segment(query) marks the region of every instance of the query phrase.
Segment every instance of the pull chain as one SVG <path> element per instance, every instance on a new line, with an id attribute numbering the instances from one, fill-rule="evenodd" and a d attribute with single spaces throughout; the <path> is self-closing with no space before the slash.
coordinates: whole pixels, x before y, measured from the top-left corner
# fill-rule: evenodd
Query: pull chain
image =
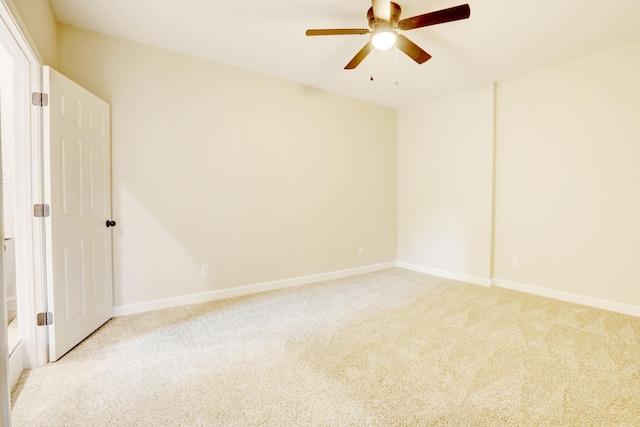
<path id="1" fill-rule="evenodd" d="M 397 87 L 398 84 L 398 50 L 396 46 L 395 53 L 395 69 L 396 79 L 395 83 Z"/>
<path id="2" fill-rule="evenodd" d="M 373 73 L 375 68 L 374 61 L 376 61 L 375 56 L 376 56 L 374 51 L 373 53 L 372 51 L 373 55 L 370 55 L 373 57 L 371 61 L 371 74 L 370 81 L 374 81 Z"/>

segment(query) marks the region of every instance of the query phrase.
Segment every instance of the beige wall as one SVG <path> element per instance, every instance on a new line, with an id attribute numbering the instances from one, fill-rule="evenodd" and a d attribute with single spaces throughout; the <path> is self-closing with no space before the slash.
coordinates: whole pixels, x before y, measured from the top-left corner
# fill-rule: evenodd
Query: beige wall
<path id="1" fill-rule="evenodd" d="M 42 58 L 44 65 L 57 66 L 57 24 L 50 5 L 49 0 L 5 0 L 7 3 L 12 2 L 16 8 L 22 21 L 26 27 L 30 37 L 35 44 Z"/>
<path id="2" fill-rule="evenodd" d="M 497 94 L 497 137 L 495 278 L 622 303 L 640 306 L 640 121 L 640 41 L 499 83 Z M 519 257 L 519 268 L 512 267 L 511 262 L 513 256 Z"/>
<path id="3" fill-rule="evenodd" d="M 398 262 L 408 267 L 483 284 L 491 277 L 499 285 L 630 313 L 640 313 L 640 287 L 636 285 L 640 272 L 640 106 L 640 41 L 498 83 L 495 95 L 489 87 L 459 93 L 401 110 L 398 115 Z M 492 211 L 494 215 L 494 241 L 491 237 Z M 514 256 L 518 259 L 518 266 L 512 264 Z"/>
<path id="4" fill-rule="evenodd" d="M 113 218 L 119 223 L 114 233 L 115 305 L 120 305 L 393 261 L 396 257 L 396 155 L 397 115 L 395 111 L 284 81 L 61 25 L 58 32 L 59 71 L 111 103 L 112 111 Z M 201 277 L 201 264 L 210 264 L 211 276 Z M 358 246 L 364 246 L 364 255 L 358 255 Z"/>
<path id="5" fill-rule="evenodd" d="M 489 284 L 491 276 L 491 246 L 492 206 L 494 85 L 488 85 L 477 89 L 459 93 L 419 105 L 401 109 L 398 114 L 398 260 L 431 271 L 479 283 Z"/>

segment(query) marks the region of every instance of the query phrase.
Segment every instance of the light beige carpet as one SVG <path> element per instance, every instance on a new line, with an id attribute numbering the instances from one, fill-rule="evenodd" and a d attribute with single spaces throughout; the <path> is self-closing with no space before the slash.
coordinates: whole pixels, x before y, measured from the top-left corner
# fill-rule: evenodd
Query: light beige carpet
<path id="1" fill-rule="evenodd" d="M 496 288 L 483 288 L 399 269 L 391 270 L 246 297 L 114 319 L 58 362 L 24 373 L 13 393 L 13 419 L 16 426 L 528 426 L 640 426 L 640 319 Z"/>

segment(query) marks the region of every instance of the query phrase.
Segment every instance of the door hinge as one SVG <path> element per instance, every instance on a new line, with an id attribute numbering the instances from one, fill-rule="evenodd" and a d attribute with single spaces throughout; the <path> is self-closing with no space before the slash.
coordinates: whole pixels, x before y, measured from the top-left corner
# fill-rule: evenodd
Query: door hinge
<path id="1" fill-rule="evenodd" d="M 34 207 L 34 217 L 38 218 L 43 217 L 49 217 L 50 215 L 50 206 L 47 204 L 35 204 Z"/>
<path id="2" fill-rule="evenodd" d="M 37 326 L 45 326 L 52 325 L 53 323 L 53 313 L 49 312 L 45 312 L 47 313 L 38 313 L 37 316 Z"/>
<path id="3" fill-rule="evenodd" d="M 48 106 L 48 94 L 39 92 L 32 92 L 32 104 L 36 106 Z"/>

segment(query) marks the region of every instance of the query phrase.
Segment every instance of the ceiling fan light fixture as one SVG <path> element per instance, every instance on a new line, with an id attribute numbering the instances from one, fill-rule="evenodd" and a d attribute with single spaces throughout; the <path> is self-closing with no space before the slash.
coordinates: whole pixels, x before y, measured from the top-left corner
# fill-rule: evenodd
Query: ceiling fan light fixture
<path id="1" fill-rule="evenodd" d="M 365 45 L 343 69 L 348 70 L 354 69 L 370 54 L 373 49 L 385 51 L 394 46 L 413 60 L 418 64 L 422 64 L 430 59 L 432 56 L 402 34 L 398 34 L 396 30 L 405 31 L 470 18 L 470 4 L 464 4 L 419 15 L 404 19 L 400 19 L 401 13 L 401 6 L 390 0 L 372 0 L 372 6 L 367 12 L 368 28 L 307 29 L 306 36 L 345 35 L 370 35 L 370 39 Z"/>
<path id="2" fill-rule="evenodd" d="M 384 29 L 379 31 L 374 32 L 371 36 L 371 42 L 374 48 L 381 51 L 386 51 L 396 44 L 397 35 L 395 31 L 391 29 Z"/>

